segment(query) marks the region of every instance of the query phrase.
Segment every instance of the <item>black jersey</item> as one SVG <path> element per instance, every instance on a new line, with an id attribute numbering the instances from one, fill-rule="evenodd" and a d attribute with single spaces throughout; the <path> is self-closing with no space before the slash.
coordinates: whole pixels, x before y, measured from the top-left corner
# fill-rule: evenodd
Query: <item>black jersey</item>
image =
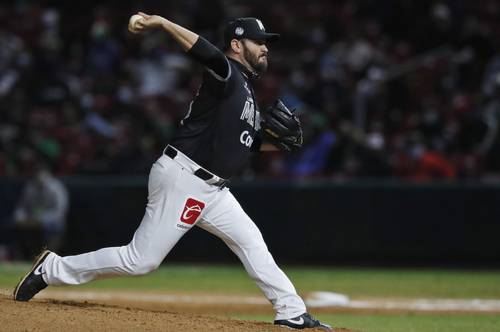
<path id="1" fill-rule="evenodd" d="M 209 68 L 205 71 L 202 83 L 183 120 L 171 144 L 201 166 L 219 176 L 225 178 L 229 178 L 240 171 L 246 165 L 252 151 L 260 148 L 260 140 L 257 135 L 260 128 L 260 117 L 250 78 L 251 73 L 240 63 L 227 57 L 221 53 L 228 69 L 226 77 L 222 77 Z"/>

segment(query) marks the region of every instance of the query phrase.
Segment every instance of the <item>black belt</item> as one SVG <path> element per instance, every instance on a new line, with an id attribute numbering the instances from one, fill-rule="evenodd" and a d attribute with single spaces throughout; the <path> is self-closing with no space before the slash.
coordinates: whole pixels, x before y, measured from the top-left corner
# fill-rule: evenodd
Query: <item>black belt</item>
<path id="1" fill-rule="evenodd" d="M 207 181 L 215 177 L 215 175 L 207 171 L 202 168 L 198 168 L 195 172 L 192 173 L 196 176 L 205 181 Z M 177 156 L 178 151 L 170 146 L 167 146 L 167 147 L 164 152 L 167 156 L 173 159 Z M 221 189 L 225 187 L 229 184 L 229 180 L 224 179 L 221 178 L 217 181 L 209 184 L 219 187 Z"/>

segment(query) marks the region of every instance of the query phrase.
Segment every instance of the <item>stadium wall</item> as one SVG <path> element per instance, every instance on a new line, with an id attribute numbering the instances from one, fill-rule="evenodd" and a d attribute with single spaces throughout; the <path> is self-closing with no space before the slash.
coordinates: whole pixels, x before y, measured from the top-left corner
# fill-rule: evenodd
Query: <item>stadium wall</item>
<path id="1" fill-rule="evenodd" d="M 338 184 L 324 181 L 282 182 L 257 181 L 233 183 L 231 190 L 261 230 L 270 250 L 279 262 L 305 264 L 419 264 L 500 265 L 497 258 L 500 253 L 500 185 L 472 183 L 449 183 L 417 184 L 389 181 L 361 181 Z M 143 215 L 147 197 L 146 178 L 73 177 L 64 179 L 70 193 L 71 205 L 63 254 L 73 254 L 109 246 L 128 244 Z M 171 261 L 237 262 L 236 258 L 221 241 L 199 229 L 193 229 L 181 240 L 166 259 Z M 2 179 L 0 183 L 0 220 L 7 221 L 22 187 L 22 181 Z"/>

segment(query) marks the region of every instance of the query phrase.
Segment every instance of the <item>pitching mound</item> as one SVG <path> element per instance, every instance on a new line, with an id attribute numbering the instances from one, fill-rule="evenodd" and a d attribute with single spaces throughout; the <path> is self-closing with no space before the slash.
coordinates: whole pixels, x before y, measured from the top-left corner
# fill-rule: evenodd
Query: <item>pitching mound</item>
<path id="1" fill-rule="evenodd" d="M 126 306 L 70 301 L 66 301 L 43 299 L 35 299 L 29 302 L 15 302 L 8 296 L 0 293 L 0 314 L 1 330 L 6 331 L 73 331 L 158 331 L 176 332 L 187 331 L 229 331 L 233 332 L 244 331 L 284 331 L 284 329 L 265 322 L 255 322 L 243 321 L 217 316 L 212 316 L 183 312 L 173 312 L 161 310 L 149 310 Z M 346 329 L 334 330 L 346 332 L 351 331 Z M 318 329 L 310 329 L 315 332 Z"/>

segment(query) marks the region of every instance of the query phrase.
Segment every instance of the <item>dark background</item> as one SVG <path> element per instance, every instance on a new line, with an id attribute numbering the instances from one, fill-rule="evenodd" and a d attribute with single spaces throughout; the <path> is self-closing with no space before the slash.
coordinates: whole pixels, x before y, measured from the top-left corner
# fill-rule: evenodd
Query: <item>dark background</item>
<path id="1" fill-rule="evenodd" d="M 128 18 L 138 10 L 162 15 L 218 43 L 221 24 L 232 17 L 253 16 L 261 18 L 268 31 L 282 33 L 281 41 L 270 46 L 270 69 L 255 85 L 261 108 L 279 97 L 298 113 L 304 127 L 304 148 L 297 154 L 271 153 L 257 156 L 234 182 L 233 191 L 245 209 L 259 226 L 276 260 L 303 264 L 500 265 L 500 231 L 500 121 L 500 3 L 496 1 L 321 0 L 299 1 L 161 1 L 4 1 L 0 2 L 0 201 L 0 223 L 7 224 L 24 183 L 42 161 L 67 184 L 70 196 L 67 236 L 61 254 L 68 254 L 128 243 L 143 214 L 146 198 L 146 174 L 174 134 L 200 82 L 202 68 L 184 55 L 168 36 L 160 32 L 135 37 L 127 31 Z M 183 238 L 167 259 L 183 261 L 236 261 L 221 241 L 196 229 Z"/>
<path id="2" fill-rule="evenodd" d="M 0 88 L 0 176 L 15 177 L 28 175 L 40 159 L 50 164 L 57 175 L 144 175 L 173 136 L 199 84 L 203 68 L 188 58 L 164 32 L 159 31 L 137 36 L 127 31 L 128 18 L 138 10 L 161 15 L 198 33 L 218 45 L 220 27 L 232 17 L 253 16 L 261 18 L 268 31 L 282 33 L 281 41 L 270 45 L 270 70 L 255 84 L 260 106 L 264 107 L 279 98 L 296 110 L 304 126 L 304 148 L 298 154 L 268 154 L 255 159 L 241 174 L 248 179 L 328 178 L 337 180 L 383 178 L 407 179 L 418 182 L 463 179 L 497 181 L 500 173 L 499 107 L 500 103 L 500 5 L 496 0 L 414 1 L 387 0 L 235 1 L 18 1 L 0 2 Z"/>

